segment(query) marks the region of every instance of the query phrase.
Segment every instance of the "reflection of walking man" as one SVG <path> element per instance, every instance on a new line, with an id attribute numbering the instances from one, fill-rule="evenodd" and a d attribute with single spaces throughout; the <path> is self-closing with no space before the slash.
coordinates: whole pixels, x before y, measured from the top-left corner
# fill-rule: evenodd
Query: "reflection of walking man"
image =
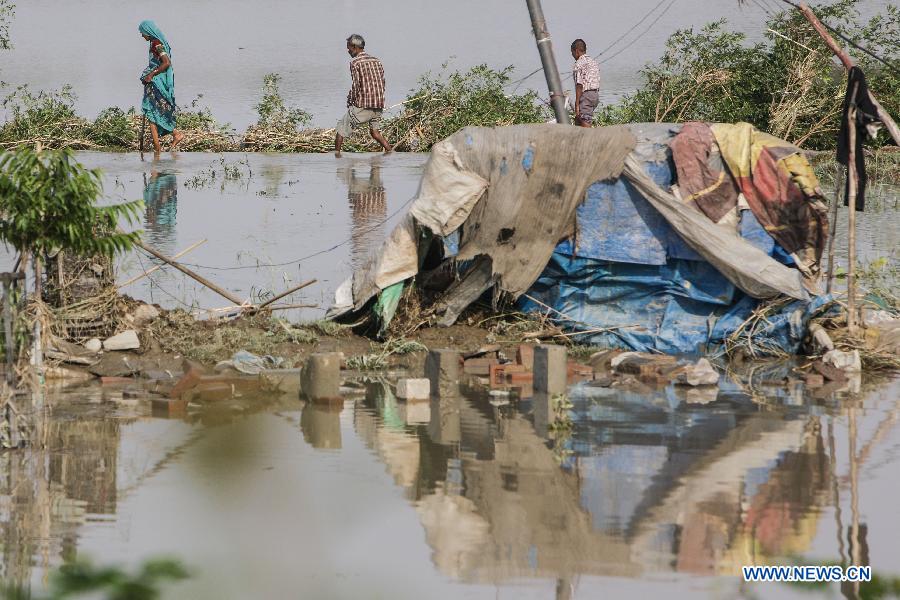
<path id="1" fill-rule="evenodd" d="M 371 164 L 368 178 L 358 177 L 353 167 L 343 170 L 341 174 L 347 186 L 348 200 L 350 205 L 352 222 L 351 229 L 351 262 L 354 269 L 362 267 L 370 253 L 379 247 L 384 240 L 383 223 L 387 215 L 386 192 L 381 177 L 381 165 Z"/>
<path id="2" fill-rule="evenodd" d="M 350 68 L 352 84 L 347 100 L 348 111 L 336 125 L 335 156 L 340 156 L 344 139 L 352 134 L 353 129 L 368 123 L 371 136 L 381 145 L 386 154 L 393 150 L 378 128 L 378 124 L 381 120 L 384 107 L 385 85 L 384 69 L 381 61 L 365 52 L 365 39 L 356 33 L 347 38 L 347 50 L 351 57 Z"/>

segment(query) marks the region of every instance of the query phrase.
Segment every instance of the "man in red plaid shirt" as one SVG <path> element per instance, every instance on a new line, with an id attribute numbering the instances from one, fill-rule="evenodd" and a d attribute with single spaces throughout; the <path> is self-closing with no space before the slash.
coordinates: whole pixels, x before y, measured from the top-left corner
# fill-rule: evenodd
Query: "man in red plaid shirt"
<path id="1" fill-rule="evenodd" d="M 356 33 L 347 38 L 347 50 L 351 57 L 350 68 L 352 84 L 347 99 L 348 111 L 336 126 L 335 155 L 340 157 L 344 138 L 350 136 L 354 128 L 368 123 L 371 136 L 381 145 L 385 153 L 390 153 L 393 149 L 378 129 L 378 124 L 381 120 L 384 107 L 385 85 L 384 71 L 381 61 L 365 52 L 365 39 Z"/>

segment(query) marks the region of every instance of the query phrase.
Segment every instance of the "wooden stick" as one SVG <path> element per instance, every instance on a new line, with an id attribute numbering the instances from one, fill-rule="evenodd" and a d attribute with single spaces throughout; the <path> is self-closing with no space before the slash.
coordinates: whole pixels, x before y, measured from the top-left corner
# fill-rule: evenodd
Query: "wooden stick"
<path id="1" fill-rule="evenodd" d="M 177 269 L 200 283 L 206 287 L 227 299 L 231 302 L 238 305 L 243 305 L 243 301 L 227 291 L 203 277 L 178 263 L 172 259 L 162 254 L 138 240 L 136 245 L 150 254 Z"/>
<path id="2" fill-rule="evenodd" d="M 848 238 L 848 283 L 847 287 L 848 301 L 848 310 L 847 325 L 851 334 L 856 332 L 856 283 L 855 279 L 856 247 L 856 205 L 858 186 L 858 176 L 856 164 L 856 105 L 851 105 L 848 115 L 849 149 L 848 168 L 848 225 L 849 229 Z"/>
<path id="3" fill-rule="evenodd" d="M 129 280 L 117 286 L 117 289 L 121 289 L 141 279 L 162 268 L 162 265 L 156 265 L 141 274 L 136 276 Z M 198 242 L 179 252 L 171 257 L 174 259 L 180 258 L 208 241 L 207 239 L 203 239 Z"/>
<path id="4" fill-rule="evenodd" d="M 802 1 L 799 6 L 802 13 L 811 24 L 829 48 L 839 59 L 848 71 L 855 65 L 851 58 L 832 37 L 810 8 Z M 869 99 L 876 108 L 877 114 L 879 119 L 885 126 L 894 141 L 896 145 L 900 146 L 900 129 L 887 112 L 881 105 L 869 90 Z"/>
<path id="5" fill-rule="evenodd" d="M 832 289 L 835 268 L 834 257 L 834 240 L 837 230 L 837 223 L 840 200 L 843 190 L 843 179 L 844 173 L 842 165 L 838 164 L 838 170 L 835 179 L 835 189 L 834 204 L 831 217 L 831 223 L 829 240 L 828 245 L 828 268 L 826 286 L 826 293 L 831 293 Z"/>
<path id="6" fill-rule="evenodd" d="M 313 279 L 298 285 L 266 301 L 259 305 L 258 310 L 261 310 L 273 303 L 291 294 L 317 282 L 317 280 Z"/>

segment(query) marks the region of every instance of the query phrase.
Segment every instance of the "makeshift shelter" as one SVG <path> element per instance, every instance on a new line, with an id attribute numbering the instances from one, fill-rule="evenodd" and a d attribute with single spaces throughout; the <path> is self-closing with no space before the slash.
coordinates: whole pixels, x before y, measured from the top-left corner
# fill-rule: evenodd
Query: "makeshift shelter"
<path id="1" fill-rule="evenodd" d="M 783 297 L 792 299 L 758 331 L 760 346 L 796 352 L 809 317 L 828 300 L 818 295 L 819 262 L 826 241 L 827 215 L 813 171 L 798 148 L 753 129 L 749 124 L 686 124 L 639 124 L 591 129 L 548 125 L 464 129 L 435 146 L 410 211 L 370 261 L 339 288 L 330 314 L 334 319 L 364 312 L 376 319 L 382 332 L 394 316 L 403 288 L 412 282 L 429 293 L 428 313 L 435 324 L 451 325 L 466 307 L 490 292 L 494 303 L 515 302 L 522 310 L 544 312 L 567 329 L 584 332 L 581 342 L 648 351 L 695 353 L 721 343 L 749 317 L 760 301 Z"/>

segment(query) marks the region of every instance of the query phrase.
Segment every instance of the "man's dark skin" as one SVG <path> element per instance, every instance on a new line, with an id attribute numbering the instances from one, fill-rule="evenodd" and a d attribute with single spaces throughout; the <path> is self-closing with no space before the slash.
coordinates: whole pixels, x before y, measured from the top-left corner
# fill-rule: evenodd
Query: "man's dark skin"
<path id="1" fill-rule="evenodd" d="M 583 91 L 583 86 L 578 82 L 575 87 L 576 88 L 575 107 L 575 120 L 578 125 L 582 127 L 589 128 L 592 126 L 588 123 L 583 123 L 580 119 L 580 102 Z M 572 56 L 576 61 L 582 57 L 586 53 L 586 49 L 582 48 L 579 44 L 573 44 L 571 51 Z"/>
<path id="2" fill-rule="evenodd" d="M 381 145 L 384 150 L 384 154 L 392 153 L 392 148 L 387 141 L 379 131 L 370 126 L 369 130 L 372 137 L 374 139 Z M 344 138 L 338 133 L 336 133 L 335 144 L 335 156 L 340 158 Z M 355 57 L 364 51 L 365 49 L 352 45 L 348 42 L 347 45 L 347 52 L 351 57 Z"/>

